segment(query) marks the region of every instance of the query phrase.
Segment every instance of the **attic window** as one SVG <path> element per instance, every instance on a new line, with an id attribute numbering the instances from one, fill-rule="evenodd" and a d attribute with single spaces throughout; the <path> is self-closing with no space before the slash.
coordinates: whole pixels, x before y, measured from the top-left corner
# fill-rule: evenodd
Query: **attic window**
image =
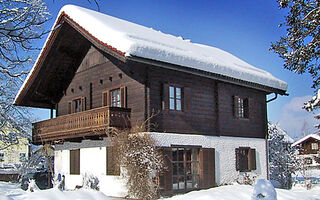
<path id="1" fill-rule="evenodd" d="M 109 81 L 113 82 L 112 81 L 112 77 L 109 77 Z"/>
<path id="2" fill-rule="evenodd" d="M 100 84 L 102 85 L 103 84 L 103 80 L 101 78 L 100 80 Z"/>
<path id="3" fill-rule="evenodd" d="M 122 73 L 119 73 L 119 78 L 122 79 Z"/>
<path id="4" fill-rule="evenodd" d="M 311 143 L 311 149 L 314 150 L 318 150 L 318 143 Z"/>

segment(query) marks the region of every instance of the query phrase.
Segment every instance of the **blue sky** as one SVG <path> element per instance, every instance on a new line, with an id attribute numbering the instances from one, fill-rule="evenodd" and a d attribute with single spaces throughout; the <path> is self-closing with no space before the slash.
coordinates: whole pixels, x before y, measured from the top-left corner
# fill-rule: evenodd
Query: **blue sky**
<path id="1" fill-rule="evenodd" d="M 279 10 L 277 6 L 276 0 L 261 1 L 253 0 L 217 0 L 213 1 L 169 0 L 160 0 L 156 1 L 144 0 L 107 0 L 98 0 L 100 7 L 100 12 L 129 21 L 159 30 L 165 33 L 189 39 L 193 42 L 214 46 L 229 52 L 252 65 L 265 70 L 271 73 L 275 76 L 287 82 L 289 86 L 288 90 L 289 96 L 279 96 L 278 99 L 268 104 L 268 119 L 273 122 L 279 122 L 281 126 L 293 137 L 299 137 L 303 126 L 307 127 L 307 132 L 311 133 L 316 130 L 312 127 L 317 121 L 313 119 L 313 113 L 308 113 L 301 109 L 303 103 L 311 97 L 314 93 L 314 89 L 311 88 L 312 80 L 308 74 L 304 75 L 299 75 L 283 68 L 283 60 L 276 54 L 269 50 L 271 43 L 277 41 L 281 36 L 285 34 L 285 28 L 278 28 L 278 25 L 284 21 L 285 10 Z M 47 28 L 51 27 L 61 7 L 67 4 L 73 4 L 96 10 L 97 7 L 92 0 L 91 4 L 86 0 L 45 0 L 52 15 L 52 19 L 47 24 Z M 37 110 L 35 113 L 39 119 L 45 119 L 49 117 L 49 111 Z M 39 42 L 41 47 L 45 39 Z M 267 97 L 272 98 L 272 95 Z"/>

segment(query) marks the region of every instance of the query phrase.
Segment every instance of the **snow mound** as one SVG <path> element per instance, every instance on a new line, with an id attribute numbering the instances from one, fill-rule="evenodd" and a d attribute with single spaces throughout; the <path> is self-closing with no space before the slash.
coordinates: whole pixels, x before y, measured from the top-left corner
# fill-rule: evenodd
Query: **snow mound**
<path id="1" fill-rule="evenodd" d="M 251 200 L 277 200 L 277 194 L 275 189 L 270 181 L 263 179 L 258 179 L 255 184 Z"/>

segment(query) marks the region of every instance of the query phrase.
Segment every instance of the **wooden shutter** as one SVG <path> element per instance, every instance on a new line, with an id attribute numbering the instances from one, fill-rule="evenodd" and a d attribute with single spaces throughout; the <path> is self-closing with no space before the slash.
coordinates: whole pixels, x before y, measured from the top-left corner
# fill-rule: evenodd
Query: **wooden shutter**
<path id="1" fill-rule="evenodd" d="M 81 99 L 81 111 L 85 111 L 86 109 L 86 99 L 87 98 L 83 97 Z"/>
<path id="2" fill-rule="evenodd" d="M 68 103 L 68 114 L 71 114 L 72 112 L 72 102 L 70 100 Z"/>
<path id="3" fill-rule="evenodd" d="M 183 105 L 182 109 L 184 112 L 188 112 L 192 109 L 190 107 L 192 99 L 192 95 L 191 88 L 187 87 L 184 87 L 182 90 L 182 105 Z"/>
<path id="4" fill-rule="evenodd" d="M 75 149 L 77 150 L 70 150 L 70 174 L 72 174 L 79 175 L 80 173 L 80 149 Z"/>
<path id="5" fill-rule="evenodd" d="M 239 152 L 240 152 L 239 148 L 237 148 L 235 149 L 236 163 L 236 171 L 240 171 L 240 157 Z"/>
<path id="6" fill-rule="evenodd" d="M 127 87 L 123 86 L 125 87 L 121 87 L 120 89 L 121 107 L 126 108 L 127 106 Z"/>
<path id="7" fill-rule="evenodd" d="M 249 170 L 256 170 L 256 153 L 255 149 L 249 149 L 249 154 L 248 158 L 249 156 L 249 161 L 248 166 L 249 164 Z"/>
<path id="8" fill-rule="evenodd" d="M 169 108 L 169 85 L 165 83 L 163 83 L 162 86 L 162 109 L 164 110 L 168 110 Z"/>
<path id="9" fill-rule="evenodd" d="M 243 100 L 244 114 L 244 118 L 249 118 L 249 100 L 250 99 L 246 98 Z"/>
<path id="10" fill-rule="evenodd" d="M 105 91 L 107 92 L 103 92 L 102 95 L 102 106 L 110 106 L 111 99 L 109 98 L 111 98 L 110 95 L 110 91 Z"/>
<path id="11" fill-rule="evenodd" d="M 205 189 L 213 187 L 216 185 L 215 180 L 215 149 L 213 148 L 202 148 L 201 147 L 199 156 L 200 172 L 200 189 Z"/>
<path id="12" fill-rule="evenodd" d="M 169 147 L 161 147 L 161 151 L 163 156 L 165 167 L 166 165 L 166 169 L 160 176 L 160 187 L 162 191 L 159 191 L 162 193 L 168 195 L 168 194 L 172 194 L 172 161 L 172 149 Z"/>
<path id="13" fill-rule="evenodd" d="M 118 165 L 116 160 L 114 147 L 110 146 L 108 146 L 107 148 L 106 146 L 107 165 L 106 163 L 107 169 L 107 175 L 114 175 L 119 176 L 120 174 L 120 166 Z"/>
<path id="14" fill-rule="evenodd" d="M 233 111 L 233 115 L 235 118 L 239 118 L 239 113 L 238 108 L 239 110 L 238 106 L 239 108 L 238 104 L 238 101 L 239 97 L 237 96 L 233 96 L 233 106 L 232 104 Z"/>

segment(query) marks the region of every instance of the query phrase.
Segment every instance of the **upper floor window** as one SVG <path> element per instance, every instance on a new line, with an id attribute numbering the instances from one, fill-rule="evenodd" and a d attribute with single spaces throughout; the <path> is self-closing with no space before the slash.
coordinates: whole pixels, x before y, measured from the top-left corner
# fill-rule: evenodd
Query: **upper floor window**
<path id="1" fill-rule="evenodd" d="M 102 106 L 120 107 L 126 108 L 127 106 L 127 87 L 124 86 L 116 89 L 106 91 L 102 93 Z"/>
<path id="2" fill-rule="evenodd" d="M 0 161 L 4 161 L 4 153 L 2 152 L 0 152 Z"/>
<path id="3" fill-rule="evenodd" d="M 82 98 L 78 98 L 73 100 L 69 102 L 68 111 L 69 115 L 71 113 L 75 113 L 85 111 L 86 104 L 85 101 L 85 97 L 80 97 Z"/>
<path id="4" fill-rule="evenodd" d="M 238 147 L 240 148 L 236 148 L 235 153 L 236 151 L 236 170 L 241 172 L 245 172 L 253 170 L 256 170 L 256 154 L 255 149 L 252 149 L 248 147 Z"/>
<path id="5" fill-rule="evenodd" d="M 182 88 L 173 86 L 169 86 L 169 109 L 172 110 L 176 110 L 181 111 L 182 109 Z"/>
<path id="6" fill-rule="evenodd" d="M 314 150 L 318 150 L 318 143 L 311 143 L 311 149 Z"/>
<path id="7" fill-rule="evenodd" d="M 110 91 L 111 101 L 111 106 L 114 107 L 121 107 L 121 101 L 120 92 L 120 88 L 116 89 Z"/>
<path id="8" fill-rule="evenodd" d="M 238 97 L 240 96 L 235 96 L 234 99 L 234 113 L 235 117 L 240 118 L 249 118 L 249 100 L 248 98 Z"/>

